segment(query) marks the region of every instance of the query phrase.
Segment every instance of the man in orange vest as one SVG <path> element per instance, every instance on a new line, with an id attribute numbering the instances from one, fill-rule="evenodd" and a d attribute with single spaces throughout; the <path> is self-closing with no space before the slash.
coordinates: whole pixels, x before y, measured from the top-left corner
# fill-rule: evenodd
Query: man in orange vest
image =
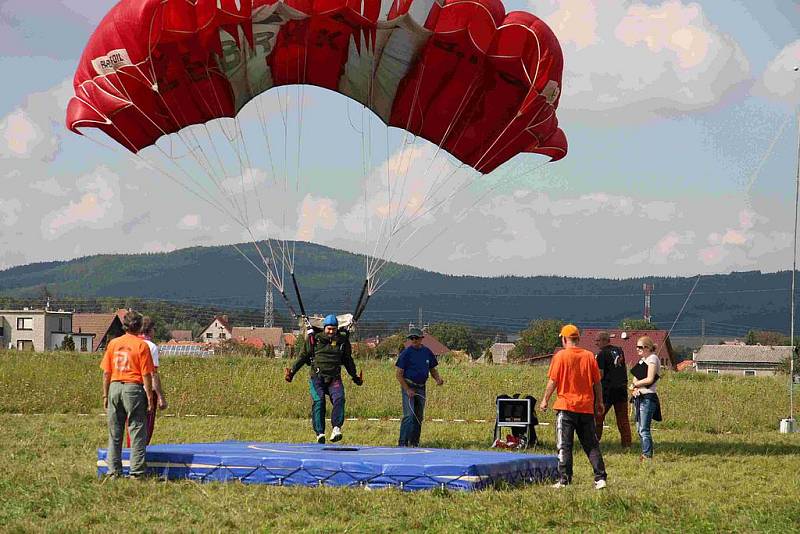
<path id="1" fill-rule="evenodd" d="M 101 365 L 103 372 L 103 405 L 107 412 L 108 430 L 109 437 L 107 459 L 109 477 L 122 477 L 121 449 L 127 419 L 132 442 L 129 473 L 132 478 L 138 478 L 145 475 L 145 451 L 147 439 L 147 414 L 154 409 L 152 378 L 154 366 L 150 350 L 146 342 L 138 336 L 142 326 L 142 315 L 130 310 L 123 319 L 125 334 L 110 341 L 105 352 Z"/>
<path id="2" fill-rule="evenodd" d="M 578 328 L 571 323 L 561 328 L 560 339 L 563 348 L 553 356 L 548 374 L 549 379 L 540 404 L 540 409 L 546 412 L 552 392 L 557 391 L 557 399 L 553 407 L 557 411 L 556 420 L 556 440 L 559 462 L 559 481 L 553 486 L 560 489 L 572 483 L 573 465 L 573 448 L 574 434 L 577 433 L 580 442 L 592 465 L 596 489 L 605 489 L 607 476 L 603 459 L 595 429 L 595 415 L 604 411 L 600 372 L 593 353 L 578 347 L 580 336 Z"/>

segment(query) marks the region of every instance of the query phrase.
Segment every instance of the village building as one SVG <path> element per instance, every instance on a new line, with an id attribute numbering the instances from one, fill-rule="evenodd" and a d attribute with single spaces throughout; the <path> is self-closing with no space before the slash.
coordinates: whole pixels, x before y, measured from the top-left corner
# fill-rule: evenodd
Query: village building
<path id="1" fill-rule="evenodd" d="M 93 336 L 91 339 L 91 351 L 104 351 L 109 341 L 124 334 L 123 323 L 122 322 L 127 310 L 123 309 L 119 309 L 114 313 L 74 313 L 72 316 L 72 333 L 75 343 L 76 351 L 84 352 L 84 337 L 88 335 Z"/>
<path id="2" fill-rule="evenodd" d="M 430 349 L 433 353 L 437 357 L 452 351 L 449 348 L 436 338 L 429 333 L 425 332 L 423 337 L 421 341 L 422 345 Z M 410 340 L 406 339 L 404 343 L 404 347 L 408 347 L 412 344 Z"/>
<path id="3" fill-rule="evenodd" d="M 170 339 L 177 342 L 186 341 L 193 341 L 192 330 L 170 330 Z"/>
<path id="4" fill-rule="evenodd" d="M 251 326 L 247 327 L 232 327 L 232 339 L 238 342 L 248 344 L 257 348 L 262 349 L 268 346 L 272 346 L 277 357 L 283 355 L 285 348 L 285 340 L 282 328 L 278 327 L 260 327 Z"/>
<path id="5" fill-rule="evenodd" d="M 732 345 L 703 345 L 694 355 L 695 370 L 700 373 L 736 375 L 741 376 L 771 376 L 779 373 L 781 369 L 791 356 L 792 352 L 792 346 Z"/>
<path id="6" fill-rule="evenodd" d="M 677 364 L 677 357 L 673 350 L 668 331 L 664 330 L 632 330 L 614 329 L 582 328 L 579 346 L 594 353 L 599 352 L 596 343 L 598 335 L 602 332 L 607 332 L 610 336 L 612 344 L 623 349 L 627 366 L 631 367 L 637 364 L 640 359 L 636 349 L 636 343 L 640 337 L 647 336 L 652 339 L 656 347 L 656 353 L 661 363 L 662 368 L 669 369 L 674 369 Z"/>
<path id="7" fill-rule="evenodd" d="M 72 332 L 72 312 L 60 310 L 54 311 L 47 309 L 34 309 L 24 308 L 20 310 L 0 310 L 0 340 L 2 348 L 33 351 L 43 351 L 59 349 L 65 336 Z"/>
<path id="8" fill-rule="evenodd" d="M 492 362 L 496 364 L 504 364 L 508 363 L 508 355 L 515 347 L 515 343 L 507 343 L 497 342 L 492 345 L 489 349 L 492 356 Z"/>
<path id="9" fill-rule="evenodd" d="M 233 336 L 233 330 L 228 320 L 227 315 L 222 315 L 220 316 L 216 316 L 206 328 L 202 330 L 199 337 L 199 341 L 206 343 L 216 344 L 232 338 Z"/>

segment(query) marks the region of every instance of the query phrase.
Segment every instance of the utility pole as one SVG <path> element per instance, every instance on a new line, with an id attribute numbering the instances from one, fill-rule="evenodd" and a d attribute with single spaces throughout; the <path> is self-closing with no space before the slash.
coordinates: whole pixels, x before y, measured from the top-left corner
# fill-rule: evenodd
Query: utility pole
<path id="1" fill-rule="evenodd" d="M 701 331 L 701 346 L 706 344 L 705 343 L 705 320 L 701 318 L 701 323 L 700 327 Z"/>
<path id="2" fill-rule="evenodd" d="M 646 323 L 651 323 L 651 295 L 654 288 L 654 284 L 643 283 L 644 297 L 644 319 Z"/>

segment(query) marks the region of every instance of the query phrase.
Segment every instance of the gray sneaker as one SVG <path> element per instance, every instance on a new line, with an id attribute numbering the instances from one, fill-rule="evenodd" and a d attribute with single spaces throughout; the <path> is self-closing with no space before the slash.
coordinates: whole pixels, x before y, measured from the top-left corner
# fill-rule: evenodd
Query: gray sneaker
<path id="1" fill-rule="evenodd" d="M 607 487 L 607 483 L 605 479 L 601 479 L 596 481 L 595 480 L 594 486 L 596 490 L 600 490 L 605 488 Z"/>
<path id="2" fill-rule="evenodd" d="M 565 488 L 569 485 L 561 481 L 559 481 L 554 484 L 550 487 L 557 489 Z"/>
<path id="3" fill-rule="evenodd" d="M 337 442 L 341 440 L 343 436 L 341 430 L 338 426 L 334 426 L 331 433 L 330 440 L 332 442 Z"/>
<path id="4" fill-rule="evenodd" d="M 318 444 L 325 444 L 326 439 L 324 433 L 321 433 L 320 435 L 319 433 L 316 440 Z"/>

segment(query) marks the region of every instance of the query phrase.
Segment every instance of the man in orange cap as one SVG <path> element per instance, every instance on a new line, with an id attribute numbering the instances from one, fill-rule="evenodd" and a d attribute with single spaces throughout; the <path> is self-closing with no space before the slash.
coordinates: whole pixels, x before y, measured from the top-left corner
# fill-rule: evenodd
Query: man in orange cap
<path id="1" fill-rule="evenodd" d="M 552 392 L 557 391 L 557 399 L 553 407 L 557 411 L 556 422 L 556 442 L 559 460 L 559 480 L 553 487 L 562 488 L 572 483 L 573 465 L 573 450 L 574 434 L 577 433 L 580 442 L 592 465 L 596 489 L 605 489 L 607 476 L 598 439 L 596 435 L 595 414 L 604 410 L 600 372 L 593 354 L 589 351 L 578 347 L 580 333 L 576 325 L 568 324 L 561 329 L 560 338 L 563 349 L 557 352 L 552 359 L 548 375 L 549 379 L 540 404 L 540 409 L 546 412 Z"/>

